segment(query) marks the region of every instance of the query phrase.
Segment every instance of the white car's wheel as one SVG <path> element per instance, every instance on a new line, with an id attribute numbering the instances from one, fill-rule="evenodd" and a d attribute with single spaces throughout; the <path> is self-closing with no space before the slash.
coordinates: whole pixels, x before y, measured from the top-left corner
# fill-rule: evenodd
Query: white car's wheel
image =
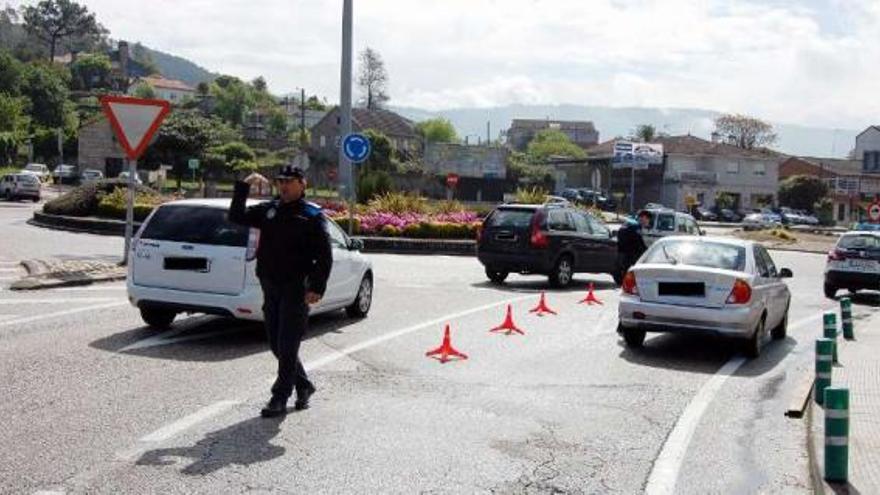
<path id="1" fill-rule="evenodd" d="M 352 304 L 346 308 L 347 315 L 354 318 L 362 318 L 366 317 L 371 307 L 373 290 L 373 281 L 372 276 L 368 273 L 363 278 L 359 287 L 357 296 Z"/>

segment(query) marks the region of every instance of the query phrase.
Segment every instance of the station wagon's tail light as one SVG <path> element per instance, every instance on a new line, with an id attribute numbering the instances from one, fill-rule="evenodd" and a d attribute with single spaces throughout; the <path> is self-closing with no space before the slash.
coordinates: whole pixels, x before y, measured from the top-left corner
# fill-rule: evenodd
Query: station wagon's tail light
<path id="1" fill-rule="evenodd" d="M 752 292 L 750 285 L 745 281 L 741 279 L 737 279 L 734 284 L 730 294 L 727 300 L 727 304 L 746 304 L 751 300 Z"/>
<path id="2" fill-rule="evenodd" d="M 252 228 L 249 231 L 247 248 L 246 255 L 246 261 L 253 261 L 256 257 L 259 244 L 260 236 L 260 230 Z"/>
<path id="3" fill-rule="evenodd" d="M 546 234 L 541 229 L 541 224 L 544 217 L 543 212 L 539 211 L 535 213 L 532 219 L 530 231 L 530 245 L 535 248 L 543 249 L 549 247 L 549 240 Z"/>
<path id="4" fill-rule="evenodd" d="M 639 294 L 635 276 L 632 271 L 629 271 L 624 275 L 621 286 L 624 293 L 631 295 L 637 295 Z"/>
<path id="5" fill-rule="evenodd" d="M 833 250 L 829 251 L 827 260 L 830 261 L 841 261 L 846 259 L 846 258 L 845 254 L 841 251 L 837 249 L 831 249 Z"/>
<path id="6" fill-rule="evenodd" d="M 483 227 L 483 225 L 477 225 L 476 229 L 475 230 L 475 239 L 477 243 L 479 243 L 481 239 Z"/>

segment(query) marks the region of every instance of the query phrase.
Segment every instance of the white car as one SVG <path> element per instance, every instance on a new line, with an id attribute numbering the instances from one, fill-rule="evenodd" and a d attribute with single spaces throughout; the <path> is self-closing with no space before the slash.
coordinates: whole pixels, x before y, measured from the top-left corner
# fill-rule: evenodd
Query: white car
<path id="1" fill-rule="evenodd" d="M 839 289 L 846 289 L 853 293 L 862 290 L 880 290 L 880 231 L 861 231 L 859 232 L 848 232 L 842 235 L 833 249 L 828 253 L 824 277 L 824 293 L 826 297 L 833 299 Z"/>
<path id="2" fill-rule="evenodd" d="M 127 182 L 129 177 L 129 172 L 127 171 L 122 171 L 117 177 L 117 179 L 122 180 Z M 142 180 L 139 175 L 135 172 L 134 178 L 134 182 L 137 184 L 141 185 L 143 184 Z"/>
<path id="3" fill-rule="evenodd" d="M 624 276 L 619 307 L 619 331 L 629 347 L 642 347 L 646 332 L 710 333 L 742 340 L 747 343 L 745 351 L 752 358 L 760 354 L 768 330 L 774 339 L 783 339 L 786 335 L 791 294 L 783 279 L 792 277 L 791 269 L 778 269 L 766 249 L 755 242 L 720 237 L 671 237 L 657 241 Z"/>
<path id="4" fill-rule="evenodd" d="M 51 178 L 51 174 L 49 169 L 47 165 L 43 164 L 35 163 L 28 163 L 22 170 L 22 172 L 32 174 L 38 177 L 41 182 L 47 182 Z"/>
<path id="5" fill-rule="evenodd" d="M 179 313 L 207 313 L 248 320 L 263 320 L 262 293 L 255 271 L 259 231 L 231 223 L 226 219 L 230 202 L 227 198 L 171 201 L 155 209 L 142 225 L 132 243 L 126 288 L 131 304 L 139 309 L 143 319 L 148 325 L 158 328 L 167 328 Z M 323 300 L 311 309 L 311 315 L 343 309 L 352 317 L 365 317 L 371 306 L 374 280 L 371 262 L 359 252 L 363 245 L 361 241 L 349 238 L 336 223 L 328 219 L 326 223 L 332 248 L 333 263 Z M 248 204 L 259 203 L 251 199 Z"/>
<path id="6" fill-rule="evenodd" d="M 760 230 L 781 227 L 781 222 L 776 220 L 773 216 L 762 213 L 754 213 L 748 215 L 742 220 L 743 230 Z"/>
<path id="7" fill-rule="evenodd" d="M 39 202 L 41 195 L 41 184 L 36 175 L 22 172 L 20 173 L 13 173 L 4 175 L 0 180 L 0 197 L 4 198 L 9 201 L 23 198 L 30 199 L 35 202 Z"/>
<path id="8" fill-rule="evenodd" d="M 642 236 L 646 245 L 649 246 L 659 239 L 670 236 L 693 235 L 702 235 L 702 232 L 694 218 L 690 214 L 679 212 L 669 209 L 645 209 L 652 217 L 651 223 L 647 228 L 642 228 Z"/>
<path id="9" fill-rule="evenodd" d="M 103 172 L 99 170 L 93 169 L 86 169 L 81 173 L 80 178 L 80 182 L 84 183 L 89 182 L 100 180 L 104 178 Z"/>

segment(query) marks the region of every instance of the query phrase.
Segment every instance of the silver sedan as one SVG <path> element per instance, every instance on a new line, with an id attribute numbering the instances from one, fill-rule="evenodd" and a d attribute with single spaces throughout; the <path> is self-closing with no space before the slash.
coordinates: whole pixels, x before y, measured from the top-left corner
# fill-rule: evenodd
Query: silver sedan
<path id="1" fill-rule="evenodd" d="M 792 277 L 791 270 L 777 267 L 764 247 L 751 241 L 713 237 L 669 237 L 656 242 L 624 276 L 619 307 L 619 331 L 629 347 L 642 347 L 647 332 L 711 333 L 743 340 L 748 356 L 757 357 L 769 332 L 773 339 L 783 339 L 786 334 L 791 294 L 783 279 Z"/>

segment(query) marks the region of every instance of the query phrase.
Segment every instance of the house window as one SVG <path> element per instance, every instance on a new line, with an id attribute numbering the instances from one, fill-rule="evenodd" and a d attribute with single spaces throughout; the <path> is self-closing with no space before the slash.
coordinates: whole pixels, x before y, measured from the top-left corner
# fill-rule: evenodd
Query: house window
<path id="1" fill-rule="evenodd" d="M 326 146 L 326 137 L 325 135 L 321 135 L 320 138 L 320 142 L 319 144 L 322 148 Z"/>
<path id="2" fill-rule="evenodd" d="M 729 162 L 726 167 L 726 172 L 729 174 L 738 174 L 740 169 L 739 164 L 738 162 Z"/>
<path id="3" fill-rule="evenodd" d="M 762 176 L 766 175 L 766 164 L 762 163 L 756 163 L 754 169 L 754 174 L 758 176 Z"/>
<path id="4" fill-rule="evenodd" d="M 839 202 L 838 207 L 838 211 L 837 220 L 842 222 L 845 221 L 845 204 Z"/>

